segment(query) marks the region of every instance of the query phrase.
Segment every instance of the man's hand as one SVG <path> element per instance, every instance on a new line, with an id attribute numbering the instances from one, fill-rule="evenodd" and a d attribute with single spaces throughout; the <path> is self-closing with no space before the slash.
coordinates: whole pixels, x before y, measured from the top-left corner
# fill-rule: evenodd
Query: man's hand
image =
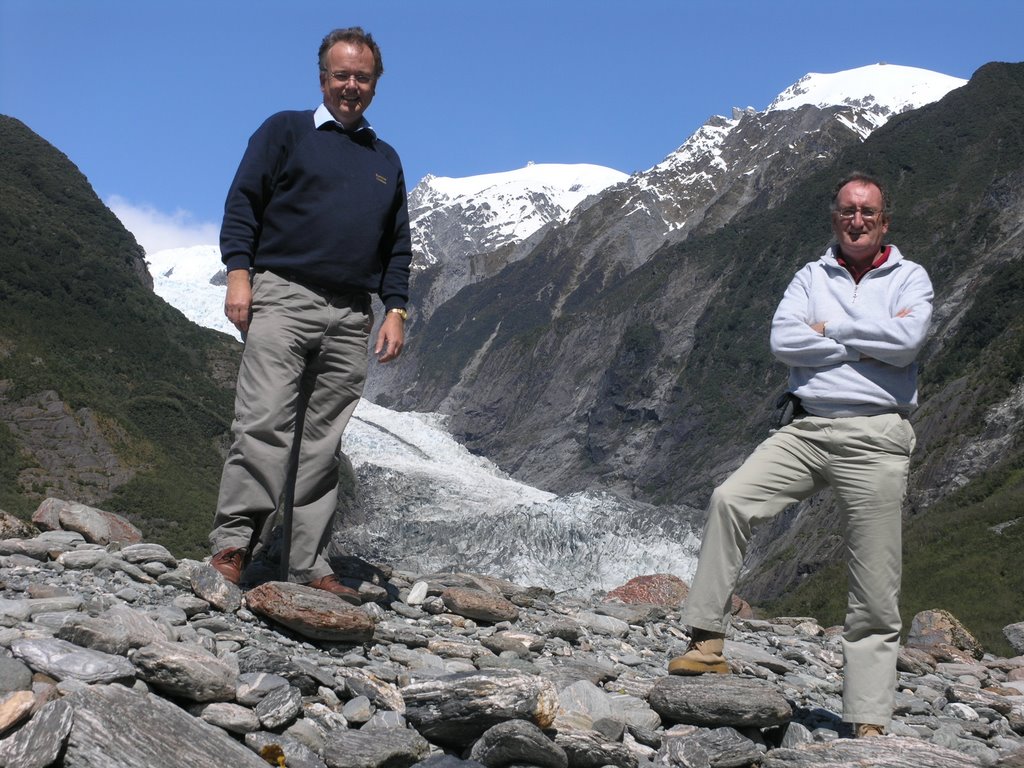
<path id="1" fill-rule="evenodd" d="M 825 326 L 826 328 L 826 322 L 822 322 L 818 323 L 810 324 L 810 328 L 820 335 L 824 336 Z"/>
<path id="2" fill-rule="evenodd" d="M 386 363 L 398 357 L 404 345 L 404 321 L 398 313 L 387 313 L 379 331 L 373 354 L 378 355 L 378 362 Z"/>
<path id="3" fill-rule="evenodd" d="M 248 269 L 235 269 L 227 273 L 227 285 L 224 309 L 225 315 L 240 332 L 247 333 L 251 318 L 252 293 L 249 273 Z"/>

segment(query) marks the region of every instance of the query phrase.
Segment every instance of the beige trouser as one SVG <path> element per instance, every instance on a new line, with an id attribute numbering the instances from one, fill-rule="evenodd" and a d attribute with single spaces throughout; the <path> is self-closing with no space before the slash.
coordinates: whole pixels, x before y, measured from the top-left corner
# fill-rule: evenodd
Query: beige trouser
<path id="1" fill-rule="evenodd" d="M 753 526 L 780 513 L 791 504 L 804 499 L 830 485 L 844 522 L 848 572 L 848 605 L 843 634 L 844 661 L 843 719 L 848 722 L 888 725 L 892 713 L 901 622 L 898 605 L 901 575 L 901 511 L 915 437 L 909 422 L 897 414 L 830 419 L 808 415 L 771 434 L 712 495 L 696 573 L 681 618 L 688 626 L 725 633 L 734 589 Z"/>
<path id="2" fill-rule="evenodd" d="M 367 346 L 372 320 L 369 295 L 358 293 L 339 295 L 316 291 L 269 272 L 257 273 L 253 282 L 253 314 L 238 373 L 233 430 L 234 440 L 224 466 L 213 530 L 209 538 L 214 553 L 228 547 L 250 547 L 278 508 L 290 470 L 295 473 L 293 516 L 289 562 L 289 580 L 304 583 L 332 572 L 324 554 L 336 505 L 341 436 L 362 393 L 367 367 Z M 297 439 L 297 456 L 292 454 Z"/>

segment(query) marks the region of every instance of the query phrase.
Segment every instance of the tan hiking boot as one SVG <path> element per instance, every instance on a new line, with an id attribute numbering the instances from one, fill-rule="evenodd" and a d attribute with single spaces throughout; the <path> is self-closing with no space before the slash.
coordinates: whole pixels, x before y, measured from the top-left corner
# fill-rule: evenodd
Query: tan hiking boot
<path id="1" fill-rule="evenodd" d="M 669 675 L 698 675 L 709 673 L 726 674 L 730 673 L 730 668 L 723 654 L 724 646 L 724 634 L 696 629 L 692 629 L 692 638 L 685 653 L 671 660 L 668 666 Z"/>
<path id="2" fill-rule="evenodd" d="M 883 726 L 866 723 L 855 725 L 855 738 L 868 738 L 884 736 L 885 734 L 885 730 Z"/>

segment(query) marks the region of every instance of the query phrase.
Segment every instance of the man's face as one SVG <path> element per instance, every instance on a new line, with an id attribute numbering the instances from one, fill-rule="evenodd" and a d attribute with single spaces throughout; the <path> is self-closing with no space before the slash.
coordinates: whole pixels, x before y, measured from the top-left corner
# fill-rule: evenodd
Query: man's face
<path id="1" fill-rule="evenodd" d="M 335 44 L 328 50 L 326 58 L 327 71 L 320 73 L 321 90 L 324 96 L 324 103 L 335 119 L 348 129 L 357 125 L 374 97 L 376 81 L 373 53 L 369 47 L 341 41 Z"/>
<path id="2" fill-rule="evenodd" d="M 884 211 L 881 191 L 873 184 L 861 181 L 853 181 L 842 187 L 836 199 L 835 208 L 832 213 L 832 224 L 841 252 L 845 258 L 858 262 L 866 262 L 872 260 L 881 250 L 883 239 L 888 231 L 888 216 Z M 864 211 L 875 212 L 875 217 L 864 218 Z"/>

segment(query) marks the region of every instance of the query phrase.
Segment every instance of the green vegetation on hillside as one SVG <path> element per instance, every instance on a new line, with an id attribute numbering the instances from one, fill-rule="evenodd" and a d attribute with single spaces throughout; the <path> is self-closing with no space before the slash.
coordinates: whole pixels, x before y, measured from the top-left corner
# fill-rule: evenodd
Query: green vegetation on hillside
<path id="1" fill-rule="evenodd" d="M 904 569 L 901 608 L 906 632 L 917 612 L 932 609 L 947 609 L 974 633 L 988 651 L 1010 657 L 1014 653 L 1000 629 L 1021 620 L 1024 589 L 1024 470 L 1018 459 L 1017 466 L 1000 465 L 904 526 Z M 838 562 L 822 569 L 781 598 L 763 607 L 769 615 L 813 615 L 826 624 L 842 624 L 846 605 L 846 566 Z"/>
<path id="2" fill-rule="evenodd" d="M 0 305 L 4 306 L 0 328 L 0 379 L 7 382 L 4 397 L 9 404 L 45 390 L 54 390 L 69 409 L 89 408 L 104 425 L 121 465 L 135 469 L 135 477 L 100 506 L 126 515 L 148 535 L 183 556 L 205 553 L 205 536 L 212 516 L 222 460 L 219 449 L 230 426 L 232 391 L 210 373 L 216 367 L 231 367 L 241 348 L 232 339 L 192 324 L 143 285 L 142 250 L 114 216 L 96 197 L 88 182 L 66 158 L 16 120 L 0 116 Z M 32 511 L 42 498 L 38 491 L 21 488 L 13 481 L 26 457 L 15 452 L 20 458 L 0 460 L 1 504 L 22 515 Z M 0 429 L 0 453 L 14 439 L 7 428 Z"/>

